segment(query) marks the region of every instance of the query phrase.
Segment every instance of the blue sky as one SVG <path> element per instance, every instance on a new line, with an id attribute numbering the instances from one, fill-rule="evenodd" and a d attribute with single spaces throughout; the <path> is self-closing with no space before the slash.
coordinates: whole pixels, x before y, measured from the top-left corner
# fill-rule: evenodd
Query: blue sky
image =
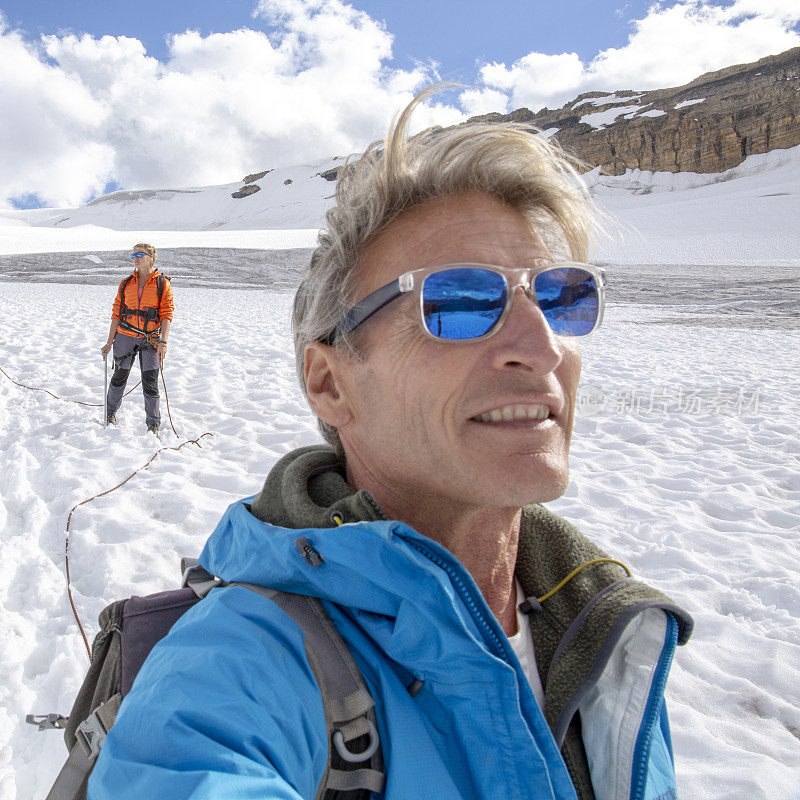
<path id="1" fill-rule="evenodd" d="M 596 0 L 457 2 L 453 0 L 218 0 L 214 2 L 89 0 L 0 0 L 0 208 L 78 205 L 115 188 L 164 188 L 233 183 L 247 173 L 358 152 L 384 133 L 391 117 L 425 86 L 442 79 L 466 85 L 429 100 L 414 116 L 417 127 L 456 124 L 475 114 L 519 108 L 557 108 L 586 91 L 680 86 L 707 71 L 756 59 L 800 45 L 800 2 L 796 0 L 677 0 L 614 2 Z"/>
<path id="2" fill-rule="evenodd" d="M 439 2 L 428 0 L 364 0 L 351 4 L 383 23 L 394 38 L 394 62 L 404 69 L 413 66 L 414 61 L 437 62 L 443 79 L 475 81 L 478 63 L 489 61 L 513 62 L 533 50 L 550 53 L 575 50 L 587 62 L 601 50 L 623 44 L 631 31 L 631 22 L 643 15 L 652 3 L 645 0 L 618 1 L 596 0 L 497 0 L 490 2 Z M 141 40 L 149 54 L 163 61 L 168 55 L 166 36 L 194 28 L 204 35 L 229 32 L 243 27 L 269 32 L 271 27 L 265 20 L 252 17 L 254 3 L 250 0 L 219 0 L 215 2 L 183 0 L 140 0 L 136 3 L 90 0 L 0 0 L 0 9 L 10 26 L 22 28 L 32 37 L 68 30 L 79 34 L 131 36 Z"/>

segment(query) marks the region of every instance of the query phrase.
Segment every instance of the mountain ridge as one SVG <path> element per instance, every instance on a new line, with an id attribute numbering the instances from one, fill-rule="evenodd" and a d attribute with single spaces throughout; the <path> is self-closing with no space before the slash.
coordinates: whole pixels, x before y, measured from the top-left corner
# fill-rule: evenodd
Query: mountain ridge
<path id="1" fill-rule="evenodd" d="M 599 166 L 602 174 L 623 175 L 627 169 L 660 172 L 720 173 L 739 165 L 749 156 L 800 145 L 800 46 L 750 63 L 735 65 L 704 74 L 681 86 L 643 91 L 625 89 L 612 92 L 592 91 L 581 94 L 558 109 L 543 108 L 535 113 L 523 107 L 506 114 L 492 113 L 472 117 L 466 122 L 522 122 L 542 131 L 576 156 L 588 171 Z"/>

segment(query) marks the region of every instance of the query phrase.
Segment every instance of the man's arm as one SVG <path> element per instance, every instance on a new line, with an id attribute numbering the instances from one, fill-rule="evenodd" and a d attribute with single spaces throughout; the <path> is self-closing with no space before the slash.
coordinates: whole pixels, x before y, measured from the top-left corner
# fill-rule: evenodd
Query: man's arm
<path id="1" fill-rule="evenodd" d="M 287 800 L 314 796 L 326 766 L 329 746 L 320 692 L 306 659 L 302 632 L 274 603 L 242 587 L 218 589 L 184 615 L 147 658 L 107 738 L 89 782 L 89 800 L 138 800 L 145 798 L 266 797 Z"/>

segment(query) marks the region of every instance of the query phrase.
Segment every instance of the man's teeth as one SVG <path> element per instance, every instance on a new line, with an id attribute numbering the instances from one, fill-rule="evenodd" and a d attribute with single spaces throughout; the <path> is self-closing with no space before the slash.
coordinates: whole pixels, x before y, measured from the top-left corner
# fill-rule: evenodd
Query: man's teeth
<path id="1" fill-rule="evenodd" d="M 514 404 L 495 409 L 491 411 L 478 415 L 475 419 L 485 422 L 496 422 L 520 420 L 531 420 L 544 419 L 548 417 L 550 413 L 549 407 L 544 405 L 530 405 Z"/>

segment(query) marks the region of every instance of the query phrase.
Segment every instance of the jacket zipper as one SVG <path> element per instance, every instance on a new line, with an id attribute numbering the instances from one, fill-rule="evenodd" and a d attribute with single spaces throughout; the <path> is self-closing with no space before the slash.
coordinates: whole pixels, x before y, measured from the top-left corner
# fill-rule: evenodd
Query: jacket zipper
<path id="1" fill-rule="evenodd" d="M 667 632 L 664 645 L 658 660 L 654 677 L 648 697 L 642 722 L 637 739 L 634 751 L 630 800 L 643 800 L 647 775 L 647 769 L 653 734 L 653 729 L 661 710 L 664 692 L 671 662 L 677 645 L 678 633 L 678 623 L 671 614 L 667 614 Z"/>
<path id="2" fill-rule="evenodd" d="M 480 594 L 481 603 L 476 600 L 475 591 L 464 579 L 455 566 L 445 558 L 429 549 L 419 542 L 401 536 L 404 541 L 443 570 L 450 577 L 451 581 L 465 603 L 473 618 L 488 635 L 490 643 L 494 643 L 495 647 L 494 655 L 499 657 L 510 666 L 512 662 L 509 651 L 488 620 L 482 610 L 483 598 Z M 565 774 L 569 774 L 565 766 Z"/>
<path id="3" fill-rule="evenodd" d="M 510 665 L 511 663 L 507 649 L 483 613 L 479 603 L 476 599 L 473 591 L 454 567 L 443 558 L 425 547 L 420 543 L 403 537 L 407 543 L 447 573 L 462 598 L 468 607 L 473 617 L 487 634 L 495 646 L 495 654 L 500 656 Z"/>
<path id="4" fill-rule="evenodd" d="M 139 286 L 138 275 L 137 276 L 137 310 L 140 312 L 137 317 L 138 320 L 142 326 L 142 327 L 146 332 L 146 326 L 147 324 L 146 319 L 142 325 L 141 304 L 143 293 L 146 287 L 147 281 L 144 286 L 140 288 Z M 142 338 L 141 335 L 137 334 L 137 338 Z"/>
<path id="5" fill-rule="evenodd" d="M 667 632 L 664 646 L 659 657 L 634 751 L 630 800 L 643 800 L 647 773 L 647 766 L 652 740 L 653 728 L 658 717 L 673 655 L 677 646 L 678 630 L 678 623 L 671 614 L 667 613 Z M 466 603 L 473 616 L 495 644 L 496 652 L 509 664 L 508 654 L 505 647 L 484 615 L 471 589 L 450 563 L 418 542 L 402 537 L 411 546 L 447 573 L 459 593 Z"/>

